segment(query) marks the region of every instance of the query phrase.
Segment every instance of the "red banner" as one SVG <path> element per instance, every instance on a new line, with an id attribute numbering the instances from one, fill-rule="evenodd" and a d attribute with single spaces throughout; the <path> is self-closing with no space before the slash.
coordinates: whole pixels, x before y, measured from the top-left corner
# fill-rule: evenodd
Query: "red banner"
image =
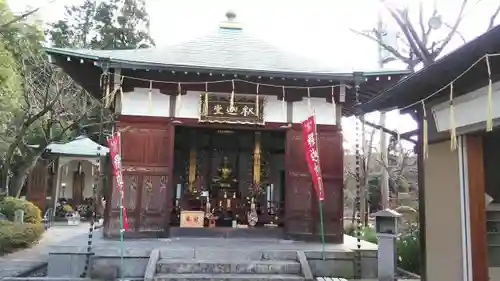
<path id="1" fill-rule="evenodd" d="M 120 139 L 120 133 L 114 133 L 108 140 L 108 144 L 112 165 L 113 169 L 113 173 L 116 183 L 116 187 L 121 197 L 122 214 L 123 222 L 123 231 L 128 231 L 128 222 L 126 213 L 126 209 L 124 206 L 124 185 L 122 171 L 121 155 L 120 146 L 121 148 Z"/>
<path id="2" fill-rule="evenodd" d="M 314 116 L 311 116 L 302 122 L 302 137 L 305 155 L 306 160 L 312 179 L 317 194 L 320 201 L 324 200 L 323 184 L 318 151 L 317 137 L 316 126 Z"/>

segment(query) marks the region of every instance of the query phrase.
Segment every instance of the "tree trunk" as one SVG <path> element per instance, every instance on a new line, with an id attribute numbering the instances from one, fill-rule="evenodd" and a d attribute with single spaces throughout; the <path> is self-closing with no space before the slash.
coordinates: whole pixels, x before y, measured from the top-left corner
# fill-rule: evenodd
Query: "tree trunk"
<path id="1" fill-rule="evenodd" d="M 2 168 L 0 176 L 1 181 L 0 184 L 0 194 L 9 195 L 9 190 L 8 185 L 9 187 L 9 181 L 10 177 L 9 176 L 10 168 L 10 164 L 8 161 L 4 161 L 6 162 L 2 165 Z"/>
<path id="2" fill-rule="evenodd" d="M 14 174 L 10 182 L 11 183 L 10 188 L 10 192 L 13 196 L 18 197 L 21 195 L 22 189 L 26 181 L 28 175 L 30 174 L 37 163 L 43 152 L 43 150 L 35 152 L 24 159 L 25 162 L 18 168 L 14 172 Z"/>

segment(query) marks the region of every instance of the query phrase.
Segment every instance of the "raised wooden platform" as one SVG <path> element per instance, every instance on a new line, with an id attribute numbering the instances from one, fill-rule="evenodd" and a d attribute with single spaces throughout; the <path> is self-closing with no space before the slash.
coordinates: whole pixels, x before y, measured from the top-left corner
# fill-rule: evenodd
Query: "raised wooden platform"
<path id="1" fill-rule="evenodd" d="M 270 228 L 261 227 L 251 228 L 232 228 L 228 227 L 202 228 L 192 228 L 172 227 L 170 230 L 170 237 L 188 237 L 211 238 L 268 238 L 281 239 L 285 238 L 283 229 L 278 227 Z"/>

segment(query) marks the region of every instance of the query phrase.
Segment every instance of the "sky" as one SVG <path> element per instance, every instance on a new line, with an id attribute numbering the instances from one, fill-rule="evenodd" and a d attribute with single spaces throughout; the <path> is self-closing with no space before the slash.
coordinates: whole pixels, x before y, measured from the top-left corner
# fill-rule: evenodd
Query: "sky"
<path id="1" fill-rule="evenodd" d="M 281 49 L 328 63 L 334 68 L 341 70 L 368 70 L 377 68 L 378 48 L 376 44 L 350 30 L 372 30 L 376 25 L 379 14 L 389 32 L 397 30 L 393 21 L 381 8 L 379 1 L 373 0 L 212 0 L 146 0 L 148 10 L 151 20 L 151 34 L 159 47 L 189 40 L 217 30 L 219 22 L 225 20 L 225 13 L 229 10 L 236 12 L 237 18 L 243 25 L 244 31 L 275 45 Z M 470 4 L 459 30 L 461 35 L 456 37 L 449 45 L 448 52 L 464 43 L 461 37 L 468 41 L 483 33 L 488 25 L 489 15 L 496 7 L 498 0 L 469 0 Z M 46 22 L 57 20 L 64 17 L 64 5 L 81 3 L 81 0 L 48 0 L 7 0 L 14 12 L 24 11 L 29 7 L 43 7 L 36 17 Z M 422 0 L 424 17 L 428 19 L 435 6 L 439 10 L 444 22 L 452 24 L 455 20 L 461 0 Z M 387 114 L 387 127 L 403 132 L 415 129 L 417 124 L 407 116 L 400 116 L 396 111 Z M 409 5 L 412 18 L 418 19 L 419 0 L 387 0 L 393 5 Z M 343 120 L 344 135 L 350 140 L 354 138 L 354 120 Z M 435 38 L 445 35 L 448 29 L 444 27 L 435 32 Z M 378 122 L 378 112 L 367 117 L 370 121 Z M 390 68 L 405 68 L 400 64 L 392 64 Z"/>

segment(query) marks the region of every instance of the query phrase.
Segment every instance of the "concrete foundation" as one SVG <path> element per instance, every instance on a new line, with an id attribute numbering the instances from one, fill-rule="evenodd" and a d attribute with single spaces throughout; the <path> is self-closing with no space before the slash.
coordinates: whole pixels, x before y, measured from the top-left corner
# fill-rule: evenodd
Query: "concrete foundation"
<path id="1" fill-rule="evenodd" d="M 346 245 L 327 245 L 324 260 L 320 244 L 280 240 L 258 239 L 183 238 L 185 239 L 164 239 L 152 244 L 135 241 L 127 241 L 125 245 L 123 275 L 126 279 L 161 280 L 171 278 L 171 280 L 195 280 L 186 275 L 204 274 L 203 280 L 207 280 L 209 274 L 222 280 L 237 280 L 245 278 L 245 274 L 262 274 L 259 279 L 252 276 L 252 280 L 264 280 L 269 276 L 280 274 L 282 279 L 291 280 L 308 280 L 318 276 L 340 277 L 349 279 L 356 278 L 376 278 L 377 274 L 376 245 L 370 244 L 365 244 L 361 251 L 361 271 L 357 267 L 357 251 Z M 84 269 L 86 257 L 86 247 L 69 247 L 54 247 L 50 253 L 48 264 L 48 277 L 71 278 L 79 278 Z M 112 268 L 120 266 L 120 248 L 100 245 L 94 247 L 93 253 L 90 257 L 90 269 L 101 268 Z"/>

